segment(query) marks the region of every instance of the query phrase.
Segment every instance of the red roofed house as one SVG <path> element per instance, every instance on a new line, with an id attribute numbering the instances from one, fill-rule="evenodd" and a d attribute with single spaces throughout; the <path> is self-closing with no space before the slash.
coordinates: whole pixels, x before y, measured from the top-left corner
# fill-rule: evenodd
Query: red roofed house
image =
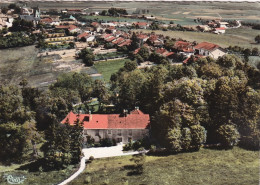
<path id="1" fill-rule="evenodd" d="M 131 140 L 135 141 L 143 138 L 149 135 L 149 129 L 150 119 L 149 114 L 145 114 L 137 108 L 129 113 L 131 114 L 119 115 L 121 114 L 81 114 L 77 115 L 72 112 L 69 113 L 61 123 L 65 123 L 67 122 L 71 125 L 73 125 L 75 120 L 79 117 L 79 120 L 83 122 L 84 130 L 84 137 L 86 140 L 86 136 L 90 136 L 95 139 L 96 142 L 100 141 L 100 139 L 104 139 L 106 138 L 110 139 L 114 139 L 118 142 L 128 143 Z"/>
<path id="2" fill-rule="evenodd" d="M 86 39 L 89 35 L 89 33 L 85 32 L 82 33 L 77 36 L 77 39 L 81 40 L 79 39 L 85 38 Z"/>
<path id="3" fill-rule="evenodd" d="M 190 42 L 180 41 L 176 41 L 173 48 L 186 56 L 189 57 L 194 54 L 194 49 L 193 51 L 192 44 Z"/>
<path id="4" fill-rule="evenodd" d="M 217 34 L 224 34 L 226 29 L 225 27 L 222 27 L 218 28 L 214 28 L 214 31 L 213 32 Z"/>
<path id="5" fill-rule="evenodd" d="M 80 30 L 77 26 L 73 25 L 69 25 L 69 28 L 68 29 L 70 33 L 75 33 L 80 31 Z"/>
<path id="6" fill-rule="evenodd" d="M 135 25 L 133 26 L 143 29 L 147 29 L 148 26 L 149 28 L 149 24 L 145 22 L 137 22 L 132 24 Z"/>
<path id="7" fill-rule="evenodd" d="M 217 58 L 222 56 L 226 54 L 225 50 L 223 49 L 219 46 L 215 44 L 206 42 L 202 42 L 198 44 L 199 45 L 194 46 L 195 52 L 195 54 L 200 55 L 206 56 L 210 56 L 215 59 L 217 59 Z"/>
<path id="8" fill-rule="evenodd" d="M 126 46 L 130 45 L 132 41 L 129 39 L 126 40 L 118 45 L 120 47 Z"/>

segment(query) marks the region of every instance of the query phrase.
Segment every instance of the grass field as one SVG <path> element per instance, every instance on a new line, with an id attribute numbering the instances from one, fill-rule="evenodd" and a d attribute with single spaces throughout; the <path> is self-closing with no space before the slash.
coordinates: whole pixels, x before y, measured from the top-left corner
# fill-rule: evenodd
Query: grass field
<path id="1" fill-rule="evenodd" d="M 235 29 L 231 30 L 226 34 L 217 35 L 217 34 L 198 32 L 192 32 L 184 31 L 186 32 L 180 31 L 169 31 L 153 30 L 156 34 L 160 34 L 171 37 L 172 38 L 181 38 L 190 41 L 194 41 L 201 42 L 205 41 L 217 44 L 225 48 L 229 46 L 235 46 L 235 45 L 246 48 L 251 48 L 256 47 L 260 49 L 260 45 L 258 44 L 257 46 L 254 42 L 254 39 L 256 32 L 255 30 L 245 27 L 247 28 L 240 28 L 240 30 L 236 31 Z M 152 31 L 150 30 L 135 30 L 137 31 L 141 31 L 145 33 L 149 33 Z"/>
<path id="2" fill-rule="evenodd" d="M 122 185 L 126 181 L 131 185 L 189 185 L 193 184 L 206 185 L 221 185 L 225 184 L 230 185 L 258 185 L 259 181 L 259 165 L 258 152 L 248 151 L 237 147 L 229 151 L 220 150 L 202 149 L 198 152 L 190 153 L 185 153 L 161 157 L 151 156 L 147 156 L 144 166 L 144 173 L 140 175 L 131 175 L 132 168 L 134 163 L 128 160 L 132 157 L 129 156 L 94 160 L 92 163 L 88 164 L 83 174 L 69 184 L 71 185 L 84 184 L 86 178 L 91 178 L 91 185 L 99 185 L 105 182 L 110 182 L 107 184 L 118 185 Z"/>
<path id="3" fill-rule="evenodd" d="M 110 78 L 113 73 L 117 72 L 120 68 L 124 66 L 124 63 L 129 59 L 121 59 L 117 60 L 112 60 L 97 62 L 94 64 L 94 67 L 97 69 L 98 73 L 102 74 L 105 81 L 108 82 L 110 81 Z"/>
<path id="4" fill-rule="evenodd" d="M 38 50 L 33 46 L 29 46 L 27 47 L 22 47 L 10 49 L 0 50 L 0 81 L 10 83 L 17 84 L 24 78 L 26 78 L 31 86 L 38 87 L 42 87 L 57 79 L 58 74 L 62 71 L 53 71 L 54 66 L 52 62 L 54 59 L 50 58 L 46 58 L 41 61 L 37 56 Z"/>
<path id="5" fill-rule="evenodd" d="M 21 165 L 12 165 L 11 167 L 7 167 L 3 166 L 0 165 L 0 176 L 1 176 L 0 180 L 0 184 L 3 185 L 10 185 L 10 183 L 8 183 L 4 177 L 6 175 L 19 176 L 23 176 L 26 178 L 22 184 L 25 185 L 50 185 L 57 184 L 68 178 L 70 176 L 78 169 L 73 167 L 75 166 L 70 166 L 66 169 L 58 171 L 40 172 L 29 172 L 25 170 L 20 170 L 17 168 Z"/>

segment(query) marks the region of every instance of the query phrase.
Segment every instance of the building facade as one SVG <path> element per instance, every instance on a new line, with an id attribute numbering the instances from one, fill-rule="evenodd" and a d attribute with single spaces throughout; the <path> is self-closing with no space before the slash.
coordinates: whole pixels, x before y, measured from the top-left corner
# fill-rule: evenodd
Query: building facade
<path id="1" fill-rule="evenodd" d="M 88 114 L 75 114 L 72 112 L 69 113 L 61 123 L 68 123 L 72 126 L 77 118 L 83 123 L 84 129 L 84 140 L 87 141 L 87 136 L 89 136 L 95 140 L 95 142 L 99 142 L 102 139 L 114 139 L 118 143 L 126 143 L 130 141 L 130 140 L 134 141 L 142 139 L 149 136 L 150 120 L 149 114 L 145 114 L 138 109 L 132 111 L 128 114 Z"/>

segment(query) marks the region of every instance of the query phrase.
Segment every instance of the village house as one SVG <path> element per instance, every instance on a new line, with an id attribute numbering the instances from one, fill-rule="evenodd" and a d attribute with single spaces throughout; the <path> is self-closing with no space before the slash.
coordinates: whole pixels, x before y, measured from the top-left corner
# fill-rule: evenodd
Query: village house
<path id="1" fill-rule="evenodd" d="M 142 139 L 149 136 L 150 123 L 150 119 L 149 114 L 145 114 L 137 108 L 128 114 L 126 112 L 123 114 L 91 114 L 91 112 L 88 114 L 77 114 L 70 112 L 61 123 L 63 124 L 67 123 L 73 125 L 77 118 L 83 123 L 84 131 L 84 138 L 86 142 L 88 136 L 92 137 L 97 143 L 102 139 L 113 139 L 120 143 L 120 142 L 125 143 L 129 142 L 130 140 L 134 141 Z"/>
<path id="2" fill-rule="evenodd" d="M 192 43 L 184 41 L 176 41 L 173 47 L 173 51 L 174 50 L 184 55 L 185 56 L 189 57 L 194 54 L 194 49 L 192 47 Z"/>
<path id="3" fill-rule="evenodd" d="M 214 28 L 213 31 L 214 33 L 219 34 L 224 34 L 226 29 L 225 27 L 222 27 L 218 28 Z"/>
<path id="4" fill-rule="evenodd" d="M 133 23 L 133 26 L 137 28 L 143 29 L 147 29 L 149 26 L 149 24 L 145 22 L 135 22 L 137 23 Z"/>
<path id="5" fill-rule="evenodd" d="M 202 42 L 198 44 L 199 45 L 194 46 L 195 52 L 196 55 L 209 56 L 215 59 L 217 59 L 217 58 L 222 56 L 226 54 L 226 51 L 219 46 L 215 44 L 206 42 Z"/>

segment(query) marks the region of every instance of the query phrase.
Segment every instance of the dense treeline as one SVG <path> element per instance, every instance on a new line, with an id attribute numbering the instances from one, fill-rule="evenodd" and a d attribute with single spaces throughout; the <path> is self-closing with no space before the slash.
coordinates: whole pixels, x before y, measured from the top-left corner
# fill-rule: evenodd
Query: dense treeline
<path id="1" fill-rule="evenodd" d="M 101 102 L 106 102 L 108 93 L 106 87 L 102 81 L 98 80 L 94 81 L 86 74 L 69 73 L 63 75 L 58 78 L 56 83 L 51 86 L 47 91 L 42 92 L 35 88 L 29 87 L 26 80 L 23 80 L 18 87 L 13 85 L 0 85 L 0 130 L 1 134 L 0 153 L 0 163 L 10 164 L 14 162 L 23 162 L 27 160 L 36 160 L 36 170 L 43 169 L 43 170 L 60 169 L 65 167 L 70 164 L 77 164 L 80 160 L 83 141 L 82 130 L 82 124 L 78 119 L 73 126 L 66 125 L 61 125 L 60 122 L 66 116 L 69 111 L 73 109 L 73 104 L 83 102 L 91 97 L 98 97 Z M 39 155 L 39 149 L 43 152 L 43 156 Z M 37 147 L 41 144 L 41 148 Z"/>
<path id="2" fill-rule="evenodd" d="M 152 133 L 157 139 L 161 146 L 164 146 L 174 152 L 193 150 L 199 149 L 200 145 L 204 143 L 215 144 L 221 143 L 222 147 L 231 147 L 239 143 L 241 146 L 253 149 L 258 149 L 259 144 L 260 92 L 260 70 L 250 66 L 233 55 L 228 55 L 216 60 L 208 57 L 195 62 L 190 60 L 186 66 L 171 65 L 162 65 L 142 70 L 138 69 L 134 69 L 133 65 L 127 65 L 111 77 L 112 90 L 118 93 L 118 97 L 116 101 L 116 105 L 118 109 L 126 108 L 131 110 L 137 105 L 142 110 L 150 114 L 151 118 Z"/>
<path id="3" fill-rule="evenodd" d="M 101 80 L 92 80 L 87 74 L 73 73 L 62 74 L 57 80 L 47 91 L 42 92 L 35 88 L 28 87 L 26 79 L 22 81 L 18 87 L 11 85 L 0 85 L 0 129 L 1 147 L 0 156 L 1 162 L 9 163 L 16 162 L 22 162 L 27 159 L 39 161 L 38 170 L 41 166 L 45 170 L 64 168 L 68 165 L 77 163 L 80 159 L 82 143 L 82 124 L 77 119 L 73 127 L 67 124 L 61 125 L 60 121 L 72 110 L 76 112 L 93 110 L 87 104 L 92 97 L 97 97 L 100 103 L 98 113 L 111 113 L 103 105 L 114 103 L 116 109 L 111 111 L 121 113 L 123 109 L 133 110 L 137 105 L 142 111 L 151 115 L 151 134 L 155 139 L 153 144 L 163 147 L 172 152 L 196 151 L 204 144 L 219 144 L 226 149 L 238 145 L 251 149 L 258 149 L 259 145 L 260 105 L 260 70 L 232 55 L 227 55 L 215 60 L 209 57 L 200 59 L 196 61 L 192 57 L 186 65 L 159 65 L 149 68 L 137 69 L 137 61 L 127 61 L 122 69 L 111 76 L 110 86 Z M 44 156 L 39 156 L 39 144 Z"/>
<path id="4" fill-rule="evenodd" d="M 260 30 L 260 24 L 256 23 L 248 22 L 243 21 L 241 22 L 243 26 L 251 26 L 252 28 L 253 29 Z"/>
<path id="5" fill-rule="evenodd" d="M 0 35 L 0 49 L 10 48 L 15 47 L 19 47 L 31 45 L 35 43 L 36 39 L 37 38 L 33 35 L 29 36 L 26 34 L 22 32 L 15 32 L 9 35 L 4 36 L 6 37 L 1 37 Z"/>
<path id="6" fill-rule="evenodd" d="M 126 10 L 125 9 L 115 8 L 111 8 L 107 10 L 103 10 L 101 13 L 101 15 L 106 16 L 106 15 L 110 16 L 114 16 L 117 17 L 121 15 L 127 15 L 128 14 Z"/>

